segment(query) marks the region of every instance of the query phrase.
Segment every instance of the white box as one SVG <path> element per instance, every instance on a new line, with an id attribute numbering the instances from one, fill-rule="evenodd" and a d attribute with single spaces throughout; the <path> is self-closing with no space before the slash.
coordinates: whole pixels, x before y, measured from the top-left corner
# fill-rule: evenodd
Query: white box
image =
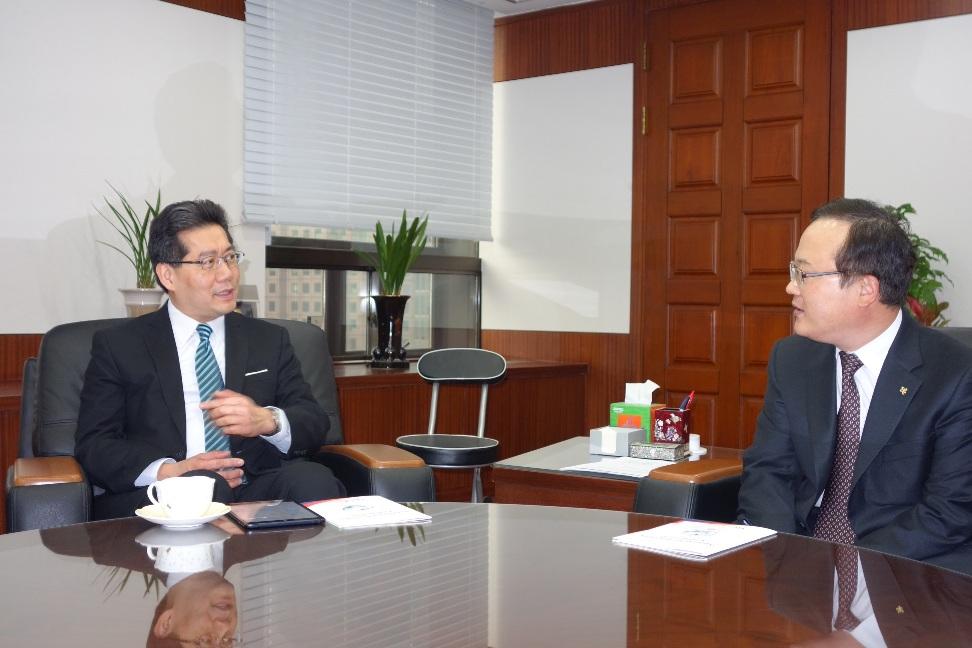
<path id="1" fill-rule="evenodd" d="M 624 457 L 628 456 L 630 444 L 638 442 L 645 443 L 647 439 L 646 431 L 641 428 L 629 428 L 606 426 L 590 430 L 590 453 L 594 454 Z"/>

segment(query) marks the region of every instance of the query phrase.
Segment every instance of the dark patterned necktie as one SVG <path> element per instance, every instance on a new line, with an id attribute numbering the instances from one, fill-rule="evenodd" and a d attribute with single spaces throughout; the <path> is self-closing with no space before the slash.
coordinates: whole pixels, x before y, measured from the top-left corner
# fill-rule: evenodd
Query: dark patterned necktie
<path id="1" fill-rule="evenodd" d="M 841 403 L 837 418 L 837 439 L 835 456 L 829 481 L 814 531 L 814 536 L 832 541 L 850 545 L 855 543 L 856 535 L 850 524 L 848 514 L 848 503 L 854 468 L 858 453 L 860 438 L 860 398 L 854 378 L 854 374 L 863 364 L 856 355 L 840 352 L 842 372 Z"/>
<path id="2" fill-rule="evenodd" d="M 855 547 L 843 545 L 834 545 L 835 570 L 837 575 L 838 593 L 838 608 L 834 626 L 838 630 L 852 630 L 860 624 L 860 620 L 851 612 L 851 605 L 857 592 L 858 562 L 858 552 Z"/>
<path id="3" fill-rule="evenodd" d="M 210 400 L 213 394 L 223 388 L 224 384 L 210 341 L 212 330 L 207 324 L 200 324 L 197 328 L 199 340 L 195 356 L 195 366 L 199 390 L 199 399 L 200 403 Z M 204 412 L 205 436 L 205 451 L 222 450 L 230 450 L 229 442 L 224 433 L 212 421 L 209 412 Z"/>

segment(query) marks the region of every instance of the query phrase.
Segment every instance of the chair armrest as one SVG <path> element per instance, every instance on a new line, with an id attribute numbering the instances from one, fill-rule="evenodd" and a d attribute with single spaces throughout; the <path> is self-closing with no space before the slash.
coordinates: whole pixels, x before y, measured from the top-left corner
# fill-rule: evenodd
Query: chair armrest
<path id="1" fill-rule="evenodd" d="M 18 458 L 7 471 L 7 531 L 12 532 L 61 526 L 89 521 L 91 514 L 91 489 L 80 467 L 73 457 L 59 455 L 58 457 Z"/>
<path id="2" fill-rule="evenodd" d="M 65 456 L 57 456 L 55 457 L 43 457 L 21 458 L 16 459 L 12 469 L 12 485 L 16 487 L 71 483 L 79 483 L 85 480 L 80 466 L 73 457 Z"/>
<path id="3" fill-rule="evenodd" d="M 380 495 L 398 502 L 435 501 L 435 490 L 432 470 L 420 457 L 399 448 L 379 444 L 325 445 L 318 453 L 315 460 L 331 469 L 337 478 L 345 487 L 349 496 L 370 495 Z"/>
<path id="4" fill-rule="evenodd" d="M 320 453 L 329 453 L 344 456 L 359 463 L 368 468 L 376 469 L 401 468 L 420 468 L 425 466 L 425 462 L 415 454 L 394 446 L 379 444 L 349 444 L 324 446 L 320 449 Z"/>
<path id="5" fill-rule="evenodd" d="M 704 484 L 727 478 L 741 475 L 742 469 L 741 459 L 735 458 L 714 458 L 695 461 L 682 461 L 658 468 L 650 472 L 647 478 L 664 481 L 694 484 Z"/>

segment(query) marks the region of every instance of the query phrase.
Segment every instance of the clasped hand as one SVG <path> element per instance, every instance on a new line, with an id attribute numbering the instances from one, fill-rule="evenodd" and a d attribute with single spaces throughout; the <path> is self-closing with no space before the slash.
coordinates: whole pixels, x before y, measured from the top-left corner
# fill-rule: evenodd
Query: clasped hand
<path id="1" fill-rule="evenodd" d="M 225 434 L 246 437 L 253 437 L 273 432 L 275 425 L 272 414 L 265 408 L 258 406 L 250 397 L 228 390 L 222 390 L 215 393 L 209 401 L 200 404 L 200 408 L 207 412 L 213 421 Z M 229 451 L 207 451 L 178 462 L 162 464 L 158 472 L 158 479 L 180 475 L 193 470 L 207 470 L 219 472 L 226 480 L 231 488 L 239 486 L 243 476 L 243 459 L 232 457 Z"/>

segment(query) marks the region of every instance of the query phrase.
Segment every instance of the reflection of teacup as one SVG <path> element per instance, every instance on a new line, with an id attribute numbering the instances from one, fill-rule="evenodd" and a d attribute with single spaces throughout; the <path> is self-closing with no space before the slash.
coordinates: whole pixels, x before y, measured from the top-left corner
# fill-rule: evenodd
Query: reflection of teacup
<path id="1" fill-rule="evenodd" d="M 135 540 L 146 548 L 146 554 L 158 570 L 167 573 L 192 573 L 209 570 L 220 570 L 222 565 L 222 543 L 230 536 L 226 532 L 209 524 L 200 528 L 186 531 L 171 531 L 158 527 L 154 527 L 139 535 Z"/>
<path id="2" fill-rule="evenodd" d="M 168 573 L 193 573 L 221 568 L 220 551 L 221 541 L 209 544 L 201 544 L 189 546 L 146 546 L 146 552 L 149 558 L 154 561 L 157 570 Z"/>
<path id="3" fill-rule="evenodd" d="M 174 519 L 187 519 L 201 517 L 206 513 L 212 503 L 214 484 L 214 478 L 203 476 L 193 476 L 191 477 L 174 477 L 154 482 L 147 488 L 147 494 L 150 500 L 161 508 L 165 514 Z"/>

